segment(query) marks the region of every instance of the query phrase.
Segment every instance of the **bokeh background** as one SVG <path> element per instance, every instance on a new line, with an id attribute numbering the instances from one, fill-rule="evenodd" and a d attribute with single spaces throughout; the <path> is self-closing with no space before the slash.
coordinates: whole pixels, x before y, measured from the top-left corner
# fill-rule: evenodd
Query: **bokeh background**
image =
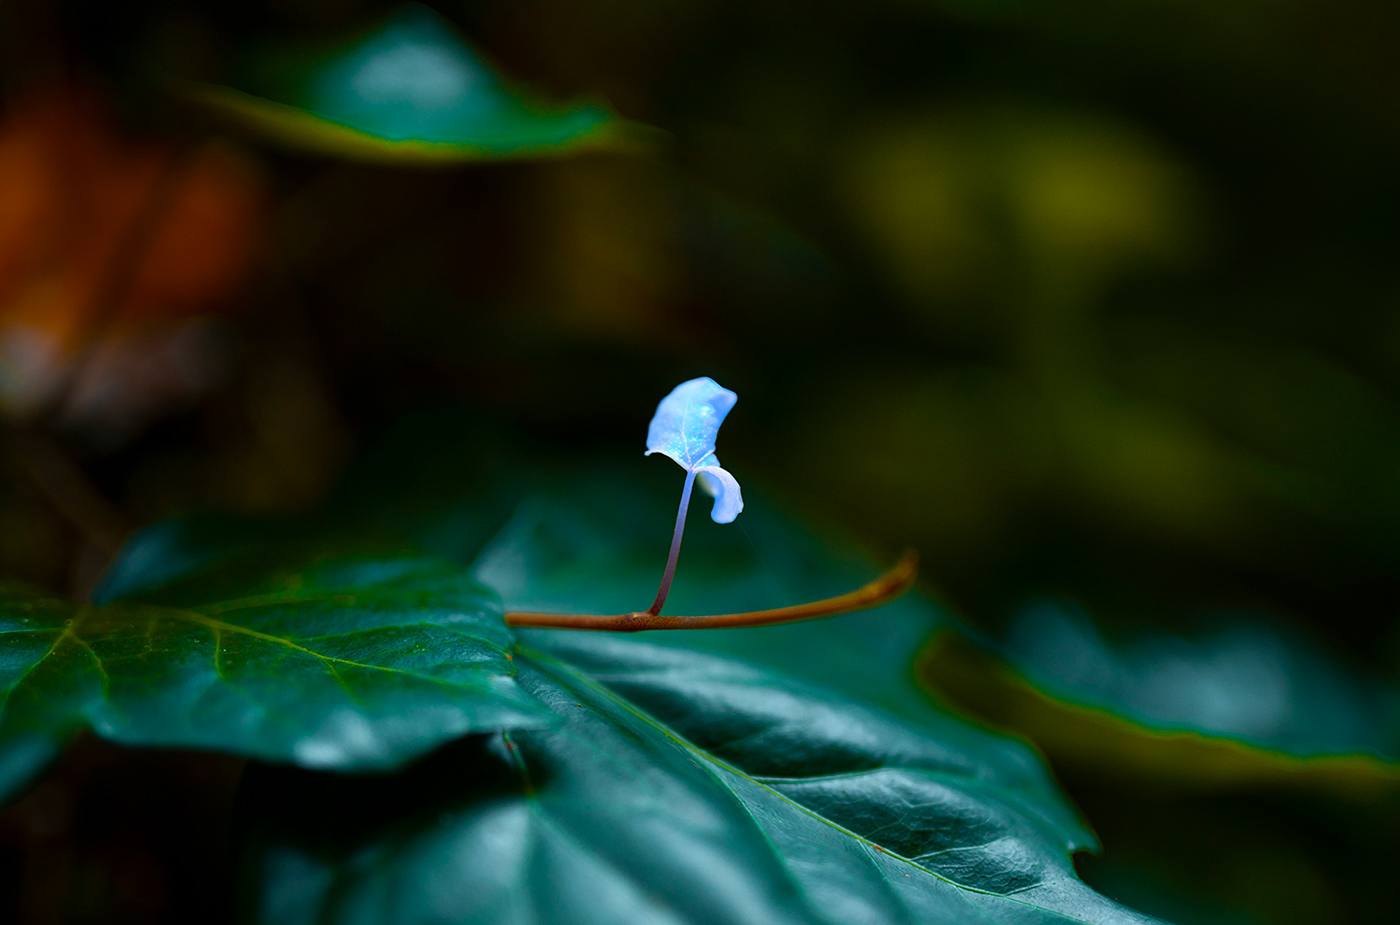
<path id="1" fill-rule="evenodd" d="M 981 632 L 1003 634 L 1038 600 L 1072 601 L 1105 632 L 1193 632 L 1231 613 L 1265 621 L 1378 685 L 1400 670 L 1400 8 L 1383 0 L 1057 0 L 745 0 L 483 0 L 429 5 L 504 75 L 543 99 L 589 99 L 636 123 L 630 142 L 499 161 L 430 163 L 305 150 L 200 106 L 189 83 L 252 87 L 298 77 L 277 55 L 372 29 L 397 7 L 372 0 L 115 4 L 26 0 L 0 3 L 0 572 L 81 597 L 132 527 L 191 509 L 277 515 L 314 508 L 359 449 L 403 416 L 452 405 L 542 455 L 638 454 L 654 403 L 679 380 L 709 374 L 741 396 L 720 444 L 726 465 L 775 502 L 853 534 L 882 556 L 917 546 L 927 589 Z M 1393 795 L 1173 789 L 1055 764 L 1106 845 L 1080 869 L 1103 892 L 1181 922 L 1387 922 L 1400 816 Z M 237 771 L 207 756 L 130 756 L 88 741 L 0 824 L 0 908 L 34 922 L 134 922 L 227 919 L 227 849 L 216 836 Z M 431 60 L 403 80 L 435 81 Z"/>

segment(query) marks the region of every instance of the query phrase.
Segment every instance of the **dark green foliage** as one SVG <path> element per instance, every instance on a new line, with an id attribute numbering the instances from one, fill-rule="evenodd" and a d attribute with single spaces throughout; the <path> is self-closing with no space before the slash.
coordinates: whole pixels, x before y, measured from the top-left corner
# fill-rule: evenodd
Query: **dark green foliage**
<path id="1" fill-rule="evenodd" d="M 0 764 L 6 796 L 25 781 L 36 761 L 83 727 L 123 744 L 212 749 L 253 757 L 344 770 L 394 767 L 466 732 L 542 724 L 545 712 L 515 684 L 509 634 L 501 624 L 498 605 L 487 592 L 441 562 L 404 557 L 320 562 L 299 570 L 279 569 L 258 582 L 241 583 L 235 596 L 225 581 L 206 582 L 222 594 L 186 587 L 101 607 L 74 607 L 17 588 L 0 603 L 7 643 L 3 680 L 5 708 L 0 724 Z"/>
<path id="2" fill-rule="evenodd" d="M 494 538 L 457 562 L 411 554 L 329 555 L 305 526 L 256 531 L 215 522 L 159 525 L 134 542 L 106 584 L 107 605 L 78 609 L 17 596 L 9 610 L 41 639 L 29 660 L 40 667 L 14 679 L 8 722 L 59 741 L 81 724 L 121 743 L 206 748 L 323 771 L 404 770 L 391 777 L 339 779 L 261 768 L 245 796 L 256 921 L 279 922 L 550 920 L 744 922 L 957 921 L 971 914 L 997 921 L 1138 920 L 1077 881 L 1069 854 L 1097 844 L 1030 750 L 936 709 L 912 682 L 913 657 L 941 618 L 915 595 L 880 610 L 806 624 L 737 631 L 652 633 L 636 637 L 534 629 L 513 643 L 496 597 L 475 582 L 497 582 L 507 602 L 575 608 L 620 604 L 655 581 L 650 523 L 664 527 L 672 486 L 595 470 L 545 481 L 549 488 L 519 498 Z M 760 498 L 745 515 L 749 534 L 707 523 L 686 550 L 682 607 L 707 612 L 742 595 L 754 604 L 817 597 L 871 569 L 772 515 Z M 462 538 L 477 531 L 451 528 L 465 504 L 447 498 L 427 516 L 385 513 L 406 536 Z M 336 546 L 373 532 L 348 517 Z M 411 760 L 465 733 L 466 737 L 418 765 Z M 309 565 L 286 567 L 298 545 Z M 509 482 L 488 492 L 499 507 Z"/>
<path id="3" fill-rule="evenodd" d="M 606 640 L 607 668 L 598 680 L 543 653 L 523 652 L 522 682 L 562 718 L 557 728 L 471 739 L 392 779 L 330 782 L 293 772 L 265 770 L 253 777 L 243 809 L 254 816 L 252 873 L 260 903 L 257 920 L 277 923 L 543 921 L 592 922 L 958 922 L 970 917 L 991 921 L 1145 921 L 1083 887 L 1068 868 L 1066 848 L 1084 834 L 1077 824 L 1042 813 L 1016 795 L 1016 776 L 975 754 L 953 752 L 911 727 L 899 727 L 844 699 L 729 660 L 653 648 L 645 642 Z M 690 725 L 698 731 L 747 726 L 765 748 L 702 748 L 638 707 L 693 699 L 707 706 L 704 725 L 693 707 Z M 392 806 L 388 818 L 363 818 L 345 806 Z"/>
<path id="4" fill-rule="evenodd" d="M 1209 614 L 1202 617 L 1190 635 L 1141 631 L 1105 639 L 1088 615 L 1072 605 L 1044 601 L 1025 610 L 1014 624 L 1005 651 L 1012 664 L 1047 691 L 1066 700 L 1113 711 L 1144 726 L 1164 731 L 1187 731 L 1237 740 L 1261 748 L 1305 758 L 1329 755 L 1366 754 L 1393 761 L 1400 757 L 1400 701 L 1397 692 L 1337 658 L 1301 633 L 1258 615 Z"/>
<path id="5" fill-rule="evenodd" d="M 272 51 L 253 58 L 246 66 L 240 87 L 194 84 L 183 89 L 186 96 L 252 132 L 290 147 L 359 160 L 394 162 L 459 162 L 549 156 L 585 148 L 622 147 L 638 139 L 641 128 L 625 124 L 601 104 L 547 105 L 511 89 L 448 23 L 423 6 L 405 5 L 373 29 L 341 44 Z"/>
<path id="6" fill-rule="evenodd" d="M 244 797 L 255 820 L 253 873 L 264 921 L 492 921 L 901 922 L 1058 918 L 1050 910 L 1104 922 L 1135 919 L 1075 880 L 1067 854 L 1096 843 L 1028 751 L 939 711 L 913 687 L 909 670 L 915 652 L 938 621 L 927 602 L 907 598 L 881 610 L 807 624 L 728 632 L 616 635 L 540 630 L 524 632 L 516 656 L 523 685 L 561 718 L 558 726 L 473 739 L 391 779 L 334 784 L 288 771 L 261 770 Z M 621 607 L 654 584 L 656 548 L 635 529 L 665 512 L 670 492 L 650 492 L 615 473 L 591 472 L 525 498 L 499 534 L 474 560 L 476 574 L 504 585 L 508 604 L 583 609 Z M 743 595 L 761 602 L 819 595 L 861 569 L 765 512 L 761 501 L 744 514 L 753 543 L 734 530 L 693 523 L 678 607 L 707 613 Z M 344 805 L 388 807 L 383 817 L 345 819 Z"/>
<path id="7" fill-rule="evenodd" d="M 1219 617 L 1203 620 L 1193 637 L 1145 631 L 1106 640 L 1084 612 L 1070 605 L 1044 601 L 1021 614 L 1003 645 L 973 644 L 946 633 L 924 661 L 921 671 L 928 684 L 975 714 L 1034 739 L 1061 765 L 1099 776 L 1121 774 L 1160 785 L 1231 789 L 1264 783 L 1272 787 L 1317 787 L 1354 796 L 1394 791 L 1400 780 L 1397 743 L 1400 732 L 1400 696 L 1394 687 L 1331 655 L 1296 631 L 1261 618 Z"/>

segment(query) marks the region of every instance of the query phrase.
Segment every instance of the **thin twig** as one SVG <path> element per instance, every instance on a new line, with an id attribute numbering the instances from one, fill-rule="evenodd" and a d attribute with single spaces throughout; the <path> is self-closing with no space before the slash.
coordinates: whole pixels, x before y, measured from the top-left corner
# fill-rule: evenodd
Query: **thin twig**
<path id="1" fill-rule="evenodd" d="M 124 518 L 90 481 L 80 466 L 65 454 L 54 441 L 41 433 L 15 427 L 6 427 L 8 442 L 15 458 L 36 486 L 56 509 L 79 530 L 82 535 L 108 559 L 115 555 L 129 530 Z"/>
<path id="2" fill-rule="evenodd" d="M 702 616 L 663 616 L 644 611 L 615 615 L 545 613 L 537 612 L 507 612 L 504 620 L 509 626 L 562 628 L 618 632 L 632 632 L 653 630 L 738 628 L 763 626 L 826 617 L 880 606 L 897 598 L 911 587 L 917 575 L 918 553 L 911 550 L 905 552 L 893 568 L 863 587 L 839 596 L 793 606 L 750 612 Z"/>

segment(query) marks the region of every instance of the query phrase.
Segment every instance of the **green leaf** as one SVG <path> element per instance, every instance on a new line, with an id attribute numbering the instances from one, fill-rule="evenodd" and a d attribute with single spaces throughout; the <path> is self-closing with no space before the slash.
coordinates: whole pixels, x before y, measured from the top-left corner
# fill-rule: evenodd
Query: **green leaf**
<path id="1" fill-rule="evenodd" d="M 377 780 L 332 780 L 267 769 L 251 777 L 241 812 L 254 820 L 249 861 L 258 904 L 254 920 L 271 923 L 535 921 L 606 922 L 793 922 L 1058 921 L 1143 922 L 1074 879 L 1059 825 L 1042 816 L 974 760 L 854 705 L 772 678 L 757 691 L 738 681 L 742 700 L 709 705 L 716 731 L 749 725 L 761 774 L 685 739 L 627 698 L 544 654 L 521 653 L 523 684 L 558 712 L 563 722 L 549 730 L 470 739 L 397 777 Z M 672 658 L 653 665 L 636 656 L 622 672 L 655 694 L 692 697 L 697 674 L 718 691 L 744 667 L 729 660 Z M 669 688 L 666 676 L 686 677 L 691 683 Z"/>
<path id="2" fill-rule="evenodd" d="M 378 27 L 335 45 L 272 50 L 248 62 L 237 86 L 188 83 L 179 88 L 184 96 L 262 136 L 294 148 L 362 160 L 401 162 L 452 162 L 552 156 L 582 149 L 634 147 L 649 130 L 621 120 L 601 103 L 548 104 L 509 86 L 442 18 L 424 6 L 403 6 Z"/>
<path id="3" fill-rule="evenodd" d="M 914 655 L 941 617 L 926 600 L 913 595 L 877 611 L 804 624 L 733 631 L 614 634 L 525 630 L 515 656 L 523 686 L 558 715 L 558 725 L 467 739 L 391 779 L 349 780 L 264 768 L 249 776 L 241 813 L 251 824 L 248 868 L 257 898 L 254 920 L 275 923 L 536 921 L 603 922 L 705 922 L 1144 921 L 1078 882 L 1068 856 L 1095 841 L 1032 753 L 1019 743 L 981 730 L 938 710 L 912 681 Z M 510 605 L 619 612 L 650 596 L 664 559 L 671 481 L 590 470 L 524 499 L 502 531 L 475 557 L 474 573 L 497 586 Z M 688 538 L 675 594 L 687 613 L 794 602 L 870 576 L 873 565 L 773 516 L 760 500 L 746 515 L 749 539 L 707 523 Z M 451 536 L 449 513 L 421 525 L 424 536 Z"/>
<path id="4" fill-rule="evenodd" d="M 468 921 L 556 916 L 569 921 L 903 922 L 949 920 L 1142 922 L 1076 879 L 1069 855 L 1096 842 L 1029 748 L 943 712 L 918 689 L 912 670 L 918 650 L 945 618 L 917 594 L 875 611 L 803 624 L 732 631 L 621 635 L 532 630 L 515 643 L 488 584 L 510 603 L 621 611 L 650 596 L 665 556 L 675 470 L 640 462 L 538 478 L 516 466 L 463 497 L 432 483 L 433 505 L 382 501 L 304 525 L 186 521 L 150 528 L 127 548 L 91 608 L 14 591 L 1 610 L 20 644 L 8 648 L 7 702 L 0 718 L 0 767 L 31 773 L 78 727 L 126 744 L 212 748 L 292 766 L 254 772 L 244 802 L 256 919 L 275 922 Z M 699 613 L 802 601 L 864 582 L 877 568 L 867 558 L 778 517 L 759 499 L 739 532 L 701 520 L 687 541 L 675 605 Z M 389 771 L 422 757 L 393 776 L 349 778 L 304 770 Z"/>
<path id="5" fill-rule="evenodd" d="M 509 650 L 512 640 L 493 597 L 448 564 L 419 556 L 336 558 L 263 572 L 258 581 L 211 574 L 172 584 L 139 602 L 122 600 L 99 607 L 71 605 L 13 585 L 0 590 L 0 634 L 7 638 L 0 670 L 0 798 L 8 797 L 42 768 L 74 733 L 85 727 L 112 741 L 130 745 L 213 749 L 254 758 L 339 770 L 377 770 L 395 767 L 469 731 L 537 725 L 550 720 L 541 706 L 518 688 Z M 135 541 L 118 567 L 112 586 L 141 586 L 140 563 L 156 569 L 168 564 L 149 548 L 179 546 L 177 524 Z"/>
<path id="6" fill-rule="evenodd" d="M 921 672 L 930 686 L 971 713 L 1037 741 L 1055 761 L 1085 772 L 1212 788 L 1261 785 L 1317 787 L 1348 792 L 1392 788 L 1400 783 L 1400 698 L 1394 688 L 1349 667 L 1297 633 L 1259 619 L 1217 618 L 1192 638 L 1149 632 L 1114 640 L 1104 639 L 1082 610 L 1047 601 L 1025 609 L 1002 644 L 974 643 L 948 632 L 925 658 Z"/>

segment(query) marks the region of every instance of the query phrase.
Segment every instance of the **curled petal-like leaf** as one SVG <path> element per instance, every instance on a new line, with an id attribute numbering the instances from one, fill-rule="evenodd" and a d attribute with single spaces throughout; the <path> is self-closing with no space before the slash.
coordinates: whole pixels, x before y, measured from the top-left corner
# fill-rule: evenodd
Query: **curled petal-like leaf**
<path id="1" fill-rule="evenodd" d="M 698 480 L 702 489 L 715 498 L 711 516 L 714 521 L 722 524 L 732 522 L 743 509 L 743 500 L 739 483 L 728 471 L 716 465 L 708 465 L 697 468 Z"/>

